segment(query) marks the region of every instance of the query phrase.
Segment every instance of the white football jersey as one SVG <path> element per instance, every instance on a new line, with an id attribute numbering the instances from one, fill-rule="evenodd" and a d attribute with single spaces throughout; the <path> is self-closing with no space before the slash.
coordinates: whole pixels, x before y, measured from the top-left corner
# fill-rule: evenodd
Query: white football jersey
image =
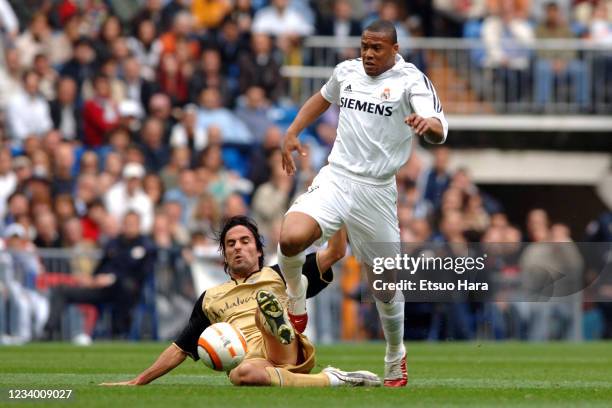
<path id="1" fill-rule="evenodd" d="M 448 125 L 438 98 L 432 83 L 421 71 L 398 55 L 394 66 L 377 77 L 372 77 L 366 74 L 360 58 L 342 62 L 336 66 L 330 79 L 321 89 L 321 94 L 327 101 L 339 105 L 340 113 L 337 136 L 328 160 L 331 166 L 343 170 L 360 178 L 370 179 L 374 183 L 385 183 L 391 181 L 400 167 L 408 160 L 411 150 L 413 131 L 403 120 L 413 112 L 425 118 L 437 117 L 443 125 L 445 140 L 448 130 Z"/>

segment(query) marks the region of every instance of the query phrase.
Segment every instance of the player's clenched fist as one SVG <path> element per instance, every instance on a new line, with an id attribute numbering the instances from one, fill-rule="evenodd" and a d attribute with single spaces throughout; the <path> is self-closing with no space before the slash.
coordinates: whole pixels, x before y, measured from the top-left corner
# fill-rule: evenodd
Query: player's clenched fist
<path id="1" fill-rule="evenodd" d="M 284 169 L 288 175 L 294 175 L 296 168 L 294 160 L 292 156 L 292 151 L 297 151 L 301 156 L 306 156 L 306 150 L 302 146 L 299 141 L 297 136 L 291 134 L 287 134 L 283 142 L 282 149 L 282 165 Z"/>

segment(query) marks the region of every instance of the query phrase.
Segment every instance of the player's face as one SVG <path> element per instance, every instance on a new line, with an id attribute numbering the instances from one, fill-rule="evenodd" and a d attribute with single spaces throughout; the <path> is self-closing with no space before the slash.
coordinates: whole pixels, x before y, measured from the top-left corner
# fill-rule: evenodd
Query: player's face
<path id="1" fill-rule="evenodd" d="M 364 69 L 367 75 L 372 76 L 378 76 L 392 67 L 395 63 L 395 57 L 398 51 L 398 43 L 394 44 L 387 34 L 375 32 L 366 31 L 362 34 L 361 43 L 361 56 Z"/>
<path id="2" fill-rule="evenodd" d="M 237 226 L 230 229 L 225 236 L 225 261 L 229 267 L 230 274 L 234 276 L 245 276 L 250 273 L 259 270 L 259 258 L 262 254 L 257 248 L 255 238 L 249 229 L 244 226 Z"/>

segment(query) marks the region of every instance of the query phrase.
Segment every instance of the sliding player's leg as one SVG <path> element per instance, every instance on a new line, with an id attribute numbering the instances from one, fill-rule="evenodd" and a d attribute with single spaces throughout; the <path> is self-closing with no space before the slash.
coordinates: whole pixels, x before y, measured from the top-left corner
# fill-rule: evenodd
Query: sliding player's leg
<path id="1" fill-rule="evenodd" d="M 306 374 L 292 371 L 290 368 L 279 367 L 275 366 L 267 360 L 258 358 L 245 360 L 237 367 L 231 371 L 229 377 L 232 384 L 239 386 L 268 386 L 291 387 L 318 387 L 359 386 L 375 387 L 381 385 L 380 379 L 373 373 L 366 371 L 345 372 L 336 368 L 330 367 L 325 368 L 322 372 L 315 374 Z"/>
<path id="2" fill-rule="evenodd" d="M 262 350 L 252 350 L 244 361 L 230 373 L 230 381 L 236 385 L 267 385 L 287 387 L 365 386 L 380 386 L 380 379 L 374 374 L 366 371 L 352 372 L 346 372 L 330 367 L 317 374 L 309 374 L 314 366 L 314 347 L 305 336 L 293 332 L 285 333 L 290 324 L 281 304 L 275 296 L 270 292 L 263 290 L 257 293 L 258 310 L 256 316 L 256 324 L 262 334 Z"/>

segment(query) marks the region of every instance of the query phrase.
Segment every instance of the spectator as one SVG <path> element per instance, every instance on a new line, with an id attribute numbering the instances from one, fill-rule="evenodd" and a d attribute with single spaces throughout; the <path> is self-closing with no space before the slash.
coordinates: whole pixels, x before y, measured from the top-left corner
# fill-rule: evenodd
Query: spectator
<path id="1" fill-rule="evenodd" d="M 350 37 L 357 37 L 361 36 L 361 24 L 357 20 L 353 18 L 353 10 L 349 0 L 335 0 L 333 3 L 333 15 L 329 17 L 321 19 L 317 29 L 317 34 L 325 36 L 333 36 L 337 39 L 341 39 L 345 40 Z M 339 62 L 344 60 L 357 57 L 358 52 L 356 48 L 340 47 L 336 50 L 337 56 L 335 60 Z"/>
<path id="2" fill-rule="evenodd" d="M 113 57 L 107 58 L 109 59 L 104 60 L 99 63 L 99 69 L 96 73 L 106 76 L 108 79 L 110 87 L 110 97 L 117 106 L 126 98 L 126 88 L 125 84 L 118 76 L 118 66 L 117 61 L 120 60 Z M 93 78 L 89 78 L 84 81 L 82 86 L 81 95 L 83 99 L 87 100 L 95 97 L 95 91 L 93 82 L 95 81 L 95 75 Z"/>
<path id="3" fill-rule="evenodd" d="M 250 35 L 252 30 L 252 24 L 255 13 L 255 9 L 254 8 L 251 0 L 237 0 L 234 5 L 234 7 L 230 15 L 232 19 L 236 22 L 240 33 L 244 35 Z"/>
<path id="4" fill-rule="evenodd" d="M 218 126 L 221 130 L 223 142 L 227 143 L 248 144 L 252 143 L 253 138 L 250 132 L 243 122 L 239 119 L 229 110 L 223 107 L 220 93 L 218 89 L 214 88 L 206 88 L 201 92 L 200 99 L 200 106 L 197 119 L 197 126 L 202 129 L 206 129 L 213 125 Z"/>
<path id="5" fill-rule="evenodd" d="M 92 77 L 95 71 L 95 64 L 96 54 L 90 40 L 82 36 L 74 45 L 74 51 L 72 59 L 65 64 L 60 72 L 61 76 L 68 76 L 75 80 L 77 87 L 77 94 L 80 95 L 82 86 L 85 80 Z"/>
<path id="6" fill-rule="evenodd" d="M 536 242 L 542 240 L 542 234 L 548 237 L 550 224 L 548 213 L 545 210 L 540 208 L 536 208 L 529 211 L 527 215 L 526 225 L 527 237 L 527 241 L 532 242 Z"/>
<path id="7" fill-rule="evenodd" d="M 232 217 L 240 215 L 248 215 L 248 208 L 243 197 L 237 193 L 231 193 L 225 200 L 223 203 L 222 219 L 226 220 Z"/>
<path id="8" fill-rule="evenodd" d="M 78 172 L 81 174 L 87 174 L 98 175 L 100 167 L 99 162 L 98 155 L 93 151 L 86 151 L 82 153 L 78 168 L 79 168 Z"/>
<path id="9" fill-rule="evenodd" d="M 240 93 L 245 93 L 248 88 L 252 86 L 259 86 L 265 89 L 267 97 L 273 101 L 277 101 L 281 95 L 283 87 L 283 80 L 280 71 L 280 65 L 275 59 L 273 52 L 272 41 L 269 35 L 262 33 L 254 33 L 251 39 L 251 51 L 243 53 L 240 57 L 239 62 L 240 79 L 239 86 Z"/>
<path id="10" fill-rule="evenodd" d="M 449 149 L 445 147 L 440 147 L 433 150 L 434 159 L 434 163 L 427 178 L 425 189 L 424 198 L 430 202 L 436 210 L 441 207 L 443 194 L 450 185 L 451 177 L 448 171 L 449 154 Z"/>
<path id="11" fill-rule="evenodd" d="M 272 232 L 274 223 L 283 217 L 288 207 L 291 190 L 293 186 L 293 181 L 291 177 L 286 174 L 282 167 L 282 155 L 280 149 L 276 149 L 270 154 L 269 159 L 271 171 L 271 177 L 269 181 L 260 185 L 254 193 L 252 204 L 253 217 L 257 222 L 264 236 L 268 236 Z"/>
<path id="12" fill-rule="evenodd" d="M 589 36 L 595 44 L 609 45 L 612 44 L 612 25 L 610 22 L 608 7 L 608 3 L 605 1 L 598 1 L 594 9 L 589 29 Z"/>
<path id="13" fill-rule="evenodd" d="M 8 199 L 15 190 L 17 186 L 17 177 L 12 167 L 13 166 L 12 157 L 9 149 L 7 147 L 0 149 L 0 232 L 4 226 L 3 220 L 6 214 Z"/>
<path id="14" fill-rule="evenodd" d="M 54 197 L 53 211 L 57 218 L 58 224 L 62 225 L 68 220 L 77 216 L 76 211 L 73 200 L 71 194 L 60 194 Z"/>
<path id="15" fill-rule="evenodd" d="M 28 28 L 15 40 L 15 45 L 20 51 L 20 62 L 22 66 L 29 69 L 33 66 L 35 55 L 44 54 L 51 50 L 51 39 L 52 33 L 46 15 L 42 13 L 37 13 L 32 18 Z"/>
<path id="16" fill-rule="evenodd" d="M 172 106 L 171 101 L 169 96 L 163 93 L 157 93 L 152 96 L 149 102 L 149 109 L 148 111 L 149 115 L 161 120 L 165 127 L 164 136 L 164 140 L 169 140 L 170 131 L 175 122 L 175 120 L 172 114 Z"/>
<path id="17" fill-rule="evenodd" d="M 241 179 L 239 175 L 226 169 L 223 161 L 221 147 L 218 145 L 210 145 L 203 151 L 201 164 L 208 172 L 208 185 L 207 190 L 214 196 L 218 203 L 223 203 L 229 195 L 235 192 L 250 193 L 252 189 L 252 184 L 247 180 Z"/>
<path id="18" fill-rule="evenodd" d="M 226 15 L 231 11 L 231 2 L 226 0 L 192 0 L 191 5 L 191 11 L 195 19 L 195 27 L 200 30 L 213 30 L 218 29 Z"/>
<path id="19" fill-rule="evenodd" d="M 104 199 L 105 205 L 109 213 L 117 220 L 122 219 L 127 212 L 134 211 L 139 215 L 139 224 L 143 234 L 149 233 L 152 227 L 154 211 L 152 202 L 142 189 L 142 180 L 145 174 L 145 169 L 141 164 L 128 162 L 123 169 L 122 180 L 118 182 L 105 194 Z"/>
<path id="20" fill-rule="evenodd" d="M 52 127 L 48 103 L 39 93 L 39 75 L 32 71 L 26 71 L 23 76 L 23 91 L 14 96 L 8 104 L 6 113 L 7 117 L 7 122 L 13 142 L 17 146 L 21 146 L 26 138 L 31 136 L 42 137 L 45 132 L 49 131 Z"/>
<path id="21" fill-rule="evenodd" d="M 123 77 L 125 82 L 126 94 L 127 99 L 138 104 L 138 108 L 139 112 L 144 112 L 151 98 L 157 89 L 156 85 L 152 82 L 143 78 L 142 73 L 141 65 L 136 57 L 128 57 L 123 63 Z"/>
<path id="22" fill-rule="evenodd" d="M 283 134 L 280 128 L 276 126 L 271 126 L 266 130 L 262 144 L 256 147 L 252 150 L 250 160 L 251 166 L 248 178 L 253 184 L 255 189 L 261 184 L 269 180 L 271 172 L 268 158 L 273 151 L 281 147 L 281 143 L 283 136 Z"/>
<path id="23" fill-rule="evenodd" d="M 189 269 L 183 259 L 180 246 L 173 238 L 168 218 L 164 212 L 156 214 L 153 228 L 152 237 L 156 247 L 155 279 L 156 287 L 156 294 L 155 298 L 158 313 L 160 337 L 166 339 L 175 337 L 182 328 L 184 323 L 175 316 L 188 314 L 191 309 L 195 295 Z"/>
<path id="24" fill-rule="evenodd" d="M 92 253 L 93 246 L 91 242 L 84 240 L 82 228 L 82 225 L 79 219 L 74 216 L 65 220 L 62 226 L 61 234 L 63 247 L 71 251 L 72 256 L 69 261 L 72 276 L 84 276 L 91 277 L 95 267 L 94 259 Z"/>
<path id="25" fill-rule="evenodd" d="M 249 47 L 248 39 L 246 34 L 240 31 L 237 21 L 233 18 L 226 18 L 221 27 L 214 41 L 215 47 L 221 54 L 222 67 L 225 73 L 232 79 L 237 80 L 240 74 L 238 64 L 239 58 L 242 53 L 247 51 Z"/>
<path id="26" fill-rule="evenodd" d="M 63 139 L 71 141 L 77 140 L 82 133 L 82 117 L 78 111 L 77 104 L 77 85 L 73 78 L 67 77 L 61 77 L 57 83 L 57 98 L 50 102 L 50 113 L 54 129 L 58 130 L 61 134 Z"/>
<path id="27" fill-rule="evenodd" d="M 210 193 L 205 192 L 199 196 L 198 201 L 194 210 L 192 218 L 189 223 L 192 232 L 199 231 L 211 236 L 220 230 L 221 224 L 221 216 L 217 202 Z"/>
<path id="28" fill-rule="evenodd" d="M 549 50 L 538 50 L 535 72 L 535 101 L 541 109 L 545 109 L 551 99 L 553 92 L 553 83 L 570 80 L 574 90 L 572 100 L 581 109 L 585 109 L 589 101 L 589 76 L 584 62 L 579 60 L 576 50 L 553 51 Z M 541 39 L 558 39 L 573 38 L 574 36 L 568 24 L 564 21 L 557 3 L 551 2 L 546 4 L 544 21 L 536 28 L 536 38 Z"/>
<path id="29" fill-rule="evenodd" d="M 62 246 L 57 223 L 57 219 L 51 211 L 35 215 L 35 226 L 37 234 L 34 243 L 38 248 L 59 248 Z M 61 271 L 49 267 L 53 262 L 45 264 L 45 266 L 47 271 L 54 272 L 59 272 Z M 70 271 L 63 270 L 60 272 L 68 272 Z"/>
<path id="30" fill-rule="evenodd" d="M 146 175 L 143 180 L 143 190 L 147 195 L 150 199 L 156 209 L 162 202 L 164 194 L 164 186 L 161 178 L 156 174 L 151 173 Z"/>
<path id="31" fill-rule="evenodd" d="M 101 229 L 105 219 L 108 215 L 102 201 L 96 200 L 89 203 L 87 207 L 84 215 L 81 219 L 82 234 L 84 240 L 94 245 L 98 243 L 101 235 Z"/>
<path id="32" fill-rule="evenodd" d="M 182 207 L 180 202 L 176 201 L 164 201 L 162 209 L 163 213 L 168 217 L 169 226 L 173 239 L 182 245 L 185 245 L 189 242 L 190 238 L 189 232 L 186 226 L 181 222 L 182 217 Z"/>
<path id="33" fill-rule="evenodd" d="M 202 151 L 208 144 L 208 137 L 206 129 L 197 126 L 197 117 L 198 109 L 196 105 L 190 104 L 183 108 L 183 115 L 179 123 L 175 124 L 172 128 L 170 139 L 170 144 L 173 148 L 184 147 L 189 148 L 195 156 Z"/>
<path id="34" fill-rule="evenodd" d="M 274 124 L 271 118 L 273 116 L 270 102 L 266 97 L 264 89 L 257 86 L 253 86 L 248 88 L 244 96 L 244 102 L 242 106 L 238 106 L 235 111 L 237 117 L 243 121 L 249 129 L 254 138 L 254 143 L 258 144 L 262 144 L 264 140 L 266 131 Z"/>
<path id="35" fill-rule="evenodd" d="M 21 91 L 22 87 L 22 83 L 21 66 L 19 60 L 19 51 L 15 48 L 8 48 L 4 53 L 4 64 L 0 64 L 0 108 L 3 109 L 8 105 L 10 99 Z"/>
<path id="36" fill-rule="evenodd" d="M 132 310 L 139 300 L 144 281 L 153 274 L 155 251 L 153 243 L 141 233 L 140 216 L 135 212 L 128 212 L 123 219 L 121 233 L 117 238 L 111 239 L 105 247 L 103 256 L 91 277 L 80 276 L 80 285 L 75 287 L 61 286 L 56 287 L 52 290 L 50 301 L 51 308 L 48 321 L 45 327 L 46 338 L 50 340 L 58 338 L 61 320 L 66 305 L 77 303 L 93 304 L 108 303 L 113 305 L 112 332 L 115 337 L 126 337 L 130 326 Z"/>
<path id="37" fill-rule="evenodd" d="M 190 162 L 190 151 L 188 147 L 177 147 L 172 150 L 170 161 L 161 171 L 160 174 L 161 179 L 165 188 L 169 190 L 176 188 L 178 185 L 178 180 L 180 172 L 185 169 L 189 168 Z"/>
<path id="38" fill-rule="evenodd" d="M 60 67 L 67 63 L 73 56 L 74 52 L 74 45 L 78 40 L 81 35 L 82 21 L 82 17 L 78 14 L 73 14 L 65 19 L 65 21 L 61 23 L 62 27 L 62 31 L 55 32 L 52 38 L 51 48 L 47 52 L 51 65 L 55 67 Z"/>
<path id="39" fill-rule="evenodd" d="M 222 96 L 223 100 L 223 106 L 230 107 L 234 104 L 235 96 L 235 87 L 231 85 L 228 79 L 222 71 L 221 56 L 219 50 L 212 48 L 203 49 L 200 59 L 200 64 L 189 83 L 190 102 L 197 102 L 199 96 L 203 89 L 208 88 L 217 88 Z"/>
<path id="40" fill-rule="evenodd" d="M 141 135 L 141 149 L 145 158 L 145 168 L 150 172 L 158 172 L 168 163 L 170 155 L 169 149 L 163 140 L 164 132 L 164 127 L 162 122 L 155 118 L 148 118 L 145 122 L 142 128 Z"/>
<path id="41" fill-rule="evenodd" d="M 53 159 L 54 167 L 52 183 L 53 195 L 62 194 L 72 194 L 75 186 L 75 180 L 73 176 L 73 170 L 75 162 L 75 154 L 73 146 L 67 142 L 63 142 L 55 149 Z"/>
<path id="42" fill-rule="evenodd" d="M 41 273 L 40 265 L 34 252 L 35 248 L 28 238 L 26 229 L 20 224 L 15 223 L 8 226 L 4 232 L 4 240 L 0 242 L 0 249 L 4 250 L 0 254 L 3 265 L 3 283 L 7 286 L 12 325 L 11 330 L 14 335 L 12 339 L 12 344 L 23 344 L 41 336 L 43 327 L 49 314 L 49 304 L 46 298 L 37 292 L 35 286 L 36 277 Z"/>
<path id="43" fill-rule="evenodd" d="M 127 45 L 133 55 L 138 61 L 141 67 L 141 75 L 145 80 L 154 81 L 156 76 L 156 70 L 159 64 L 162 47 L 160 40 L 157 38 L 156 27 L 152 21 L 146 19 L 139 22 L 137 29 L 137 33 L 135 37 L 130 37 L 127 41 Z"/>
<path id="44" fill-rule="evenodd" d="M 188 11 L 182 11 L 175 14 L 173 22 L 172 29 L 161 36 L 160 41 L 162 45 L 162 54 L 172 54 L 176 53 L 178 45 L 181 41 L 186 41 L 189 55 L 191 58 L 195 58 L 199 55 L 200 51 L 199 43 L 193 35 L 193 17 Z"/>
<path id="45" fill-rule="evenodd" d="M 312 34 L 314 30 L 312 25 L 299 13 L 289 5 L 289 0 L 272 0 L 270 5 L 256 12 L 253 21 L 252 29 L 253 33 L 263 33 L 275 36 L 306 36 Z"/>
<path id="46" fill-rule="evenodd" d="M 111 58 L 113 54 L 112 51 L 113 44 L 117 39 L 121 37 L 121 23 L 118 17 L 113 15 L 108 15 L 101 26 L 98 38 L 94 46 L 96 50 L 96 54 L 98 61 L 105 61 Z"/>
<path id="47" fill-rule="evenodd" d="M 317 30 L 317 35 L 330 36 L 334 36 L 337 38 L 356 37 L 361 35 L 361 25 L 357 20 L 353 18 L 353 13 L 351 5 L 348 0 L 335 0 L 333 3 L 333 15 L 327 18 L 323 18 L 319 24 Z"/>
<path id="48" fill-rule="evenodd" d="M 34 57 L 33 66 L 33 70 L 39 75 L 40 81 L 40 92 L 47 100 L 51 100 L 55 99 L 56 93 L 56 85 L 58 77 L 57 71 L 50 65 L 48 57 L 44 54 L 38 54 Z"/>
<path id="49" fill-rule="evenodd" d="M 166 53 L 162 55 L 157 78 L 161 91 L 172 99 L 172 105 L 183 105 L 189 100 L 189 83 L 184 71 L 185 67 L 181 65 L 176 55 L 172 53 Z"/>
<path id="50" fill-rule="evenodd" d="M 24 193 L 19 191 L 16 191 L 10 195 L 7 200 L 7 208 L 3 219 L 4 231 L 11 224 L 17 223 L 20 219 L 29 214 L 29 202 L 28 198 Z"/>
<path id="51" fill-rule="evenodd" d="M 135 16 L 132 21 L 131 27 L 137 28 L 143 20 L 151 21 L 154 26 L 158 28 L 160 32 L 164 32 L 170 28 L 170 22 L 165 20 L 162 12 L 163 2 L 159 0 L 146 0 L 142 6 L 141 10 Z"/>
<path id="52" fill-rule="evenodd" d="M 188 225 L 199 196 L 202 191 L 199 191 L 196 176 L 193 170 L 185 169 L 179 173 L 178 187 L 171 190 L 167 191 L 164 197 L 164 201 L 170 201 L 179 202 L 181 205 L 181 211 L 182 215 L 181 222 L 186 225 Z"/>
<path id="53" fill-rule="evenodd" d="M 368 26 L 373 20 L 378 19 L 393 22 L 396 30 L 398 39 L 406 41 L 409 36 L 409 32 L 404 26 L 401 20 L 401 15 L 402 11 L 399 4 L 396 0 L 384 0 L 380 2 L 377 15 L 363 21 L 362 27 L 364 28 Z"/>
<path id="54" fill-rule="evenodd" d="M 534 33 L 532 28 L 527 20 L 516 12 L 512 0 L 502 0 L 499 12 L 485 18 L 482 28 L 482 39 L 485 45 L 486 53 L 484 66 L 493 69 L 495 82 L 502 84 L 502 89 L 506 102 L 518 102 L 522 96 L 520 91 L 525 88 L 530 59 L 530 53 L 528 47 L 533 43 Z"/>
<path id="55" fill-rule="evenodd" d="M 119 118 L 117 105 L 111 99 L 111 86 L 110 79 L 105 74 L 97 74 L 93 81 L 95 94 L 94 98 L 87 101 L 84 106 L 83 111 L 84 144 L 88 147 L 99 147 L 106 142 L 107 132 L 116 127 Z"/>
<path id="56" fill-rule="evenodd" d="M 15 13 L 9 1 L 7 0 L 0 0 L 0 29 L 2 29 L 9 40 L 14 40 L 19 33 L 19 22 Z"/>

